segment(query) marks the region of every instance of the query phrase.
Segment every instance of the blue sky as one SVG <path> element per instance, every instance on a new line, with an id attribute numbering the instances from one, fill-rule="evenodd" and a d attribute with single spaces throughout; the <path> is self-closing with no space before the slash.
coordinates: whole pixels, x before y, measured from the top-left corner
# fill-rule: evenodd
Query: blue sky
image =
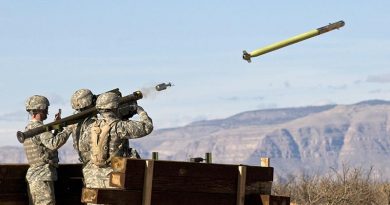
<path id="1" fill-rule="evenodd" d="M 0 4 L 0 66 L 1 72 L 0 145 L 17 145 L 15 131 L 23 129 L 29 118 L 24 109 L 24 102 L 30 95 L 39 94 L 47 96 L 51 102 L 51 119 L 58 108 L 63 108 L 63 117 L 71 114 L 70 97 L 75 90 L 87 87 L 97 94 L 117 87 L 125 94 L 139 89 L 144 90 L 162 82 L 172 82 L 175 86 L 165 91 L 151 94 L 139 102 L 152 117 L 157 128 L 180 126 L 196 120 L 223 118 L 248 110 L 315 105 L 331 103 L 348 104 L 370 99 L 390 100 L 390 59 L 390 27 L 389 1 L 297 1 L 289 3 L 281 1 L 144 1 L 19 1 L 3 0 Z M 249 51 L 343 19 L 346 24 L 343 28 L 307 40 L 256 58 L 249 64 L 241 58 L 242 50 Z"/>

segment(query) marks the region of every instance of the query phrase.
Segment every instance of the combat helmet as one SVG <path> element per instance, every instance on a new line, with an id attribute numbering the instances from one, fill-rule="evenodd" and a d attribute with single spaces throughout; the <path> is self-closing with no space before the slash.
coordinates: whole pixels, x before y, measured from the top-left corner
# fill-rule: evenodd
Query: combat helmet
<path id="1" fill-rule="evenodd" d="M 48 109 L 48 108 L 50 104 L 47 98 L 43 96 L 39 95 L 33 95 L 27 99 L 25 103 L 26 109 L 27 111 L 36 110 L 44 110 Z"/>
<path id="2" fill-rule="evenodd" d="M 108 93 L 104 93 L 100 95 L 99 95 L 96 101 L 96 108 L 98 109 L 105 110 L 109 110 L 118 108 L 120 96 L 115 93 L 111 92 L 106 92 Z"/>
<path id="3" fill-rule="evenodd" d="M 79 89 L 73 94 L 71 98 L 71 102 L 72 108 L 76 110 L 88 107 L 89 106 L 93 103 L 94 96 L 90 90 L 88 89 Z"/>

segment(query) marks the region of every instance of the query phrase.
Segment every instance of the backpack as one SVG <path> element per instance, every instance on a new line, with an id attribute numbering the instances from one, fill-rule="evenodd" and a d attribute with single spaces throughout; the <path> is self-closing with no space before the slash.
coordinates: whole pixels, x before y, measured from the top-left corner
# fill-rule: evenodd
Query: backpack
<path id="1" fill-rule="evenodd" d="M 92 163 L 99 167 L 103 167 L 107 165 L 109 160 L 109 137 L 111 128 L 115 125 L 117 121 L 114 121 L 110 123 L 106 123 L 103 119 L 102 121 L 98 121 L 94 122 L 91 131 L 91 159 Z"/>

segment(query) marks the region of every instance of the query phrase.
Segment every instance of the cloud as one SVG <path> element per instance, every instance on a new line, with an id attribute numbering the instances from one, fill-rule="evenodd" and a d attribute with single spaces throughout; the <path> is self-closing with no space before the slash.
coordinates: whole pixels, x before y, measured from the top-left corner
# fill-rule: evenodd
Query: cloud
<path id="1" fill-rule="evenodd" d="M 367 77 L 366 82 L 375 83 L 390 83 L 390 74 L 382 74 L 384 75 L 369 76 Z"/>
<path id="2" fill-rule="evenodd" d="M 234 102 L 241 101 L 249 101 L 247 100 L 256 101 L 260 101 L 264 100 L 264 97 L 263 96 L 259 96 L 245 97 L 231 96 L 233 97 L 220 97 L 221 100 Z"/>
<path id="3" fill-rule="evenodd" d="M 226 101 L 239 101 L 240 99 L 240 98 L 236 96 L 231 96 L 233 97 L 222 97 L 219 99 Z"/>
<path id="4" fill-rule="evenodd" d="M 8 113 L 5 113 L 0 115 L 0 121 L 26 121 L 26 118 L 27 120 L 29 116 L 27 112 L 25 111 L 21 111 L 21 110 L 19 111 L 12 112 Z"/>
<path id="5" fill-rule="evenodd" d="M 165 117 L 164 119 L 166 120 L 156 118 L 156 119 L 153 120 L 157 122 L 153 124 L 156 124 L 153 126 L 157 129 L 169 128 L 178 127 L 184 126 L 194 122 L 207 120 L 211 119 L 215 119 L 214 118 L 209 116 L 203 115 L 192 116 L 188 115 L 179 115 L 177 116 L 171 116 L 167 121 Z"/>
<path id="6" fill-rule="evenodd" d="M 329 85 L 328 88 L 330 89 L 339 90 L 343 90 L 347 89 L 348 86 L 345 84 L 341 85 Z"/>
<path id="7" fill-rule="evenodd" d="M 261 101 L 264 100 L 265 97 L 261 96 L 255 96 L 250 99 L 257 101 Z"/>
<path id="8" fill-rule="evenodd" d="M 51 105 L 62 105 L 69 104 L 70 102 L 70 98 L 66 100 L 61 96 L 55 93 L 52 93 L 47 96 Z"/>
<path id="9" fill-rule="evenodd" d="M 326 105 L 337 104 L 331 100 L 327 99 L 322 99 L 320 100 L 319 100 L 313 103 L 311 103 L 311 106 L 321 106 Z"/>
<path id="10" fill-rule="evenodd" d="M 290 88 L 291 85 L 290 84 L 288 81 L 285 81 L 284 84 L 285 88 Z"/>
<path id="11" fill-rule="evenodd" d="M 374 89 L 376 90 L 372 90 L 367 93 L 369 93 L 373 94 L 382 93 L 382 89 Z"/>
<path id="12" fill-rule="evenodd" d="M 278 104 L 276 103 L 261 103 L 262 104 L 258 104 L 256 107 L 259 109 L 268 109 L 277 108 L 278 106 Z"/>

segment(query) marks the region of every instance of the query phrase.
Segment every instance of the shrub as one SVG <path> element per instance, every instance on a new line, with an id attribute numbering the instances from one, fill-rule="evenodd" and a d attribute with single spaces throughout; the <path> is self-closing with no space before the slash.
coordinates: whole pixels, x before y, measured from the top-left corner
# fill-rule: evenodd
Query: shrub
<path id="1" fill-rule="evenodd" d="M 390 184 L 387 182 L 380 181 L 373 176 L 373 168 L 366 170 L 359 168 L 353 168 L 343 165 L 340 171 L 331 168 L 330 173 L 323 175 L 313 175 L 303 174 L 302 176 L 294 177 L 290 177 L 285 183 L 274 183 L 272 190 L 274 195 L 283 195 L 291 197 L 291 202 L 301 205 L 315 205 L 319 204 L 330 205 L 349 205 L 353 204 L 372 205 L 383 205 L 390 204 Z"/>

